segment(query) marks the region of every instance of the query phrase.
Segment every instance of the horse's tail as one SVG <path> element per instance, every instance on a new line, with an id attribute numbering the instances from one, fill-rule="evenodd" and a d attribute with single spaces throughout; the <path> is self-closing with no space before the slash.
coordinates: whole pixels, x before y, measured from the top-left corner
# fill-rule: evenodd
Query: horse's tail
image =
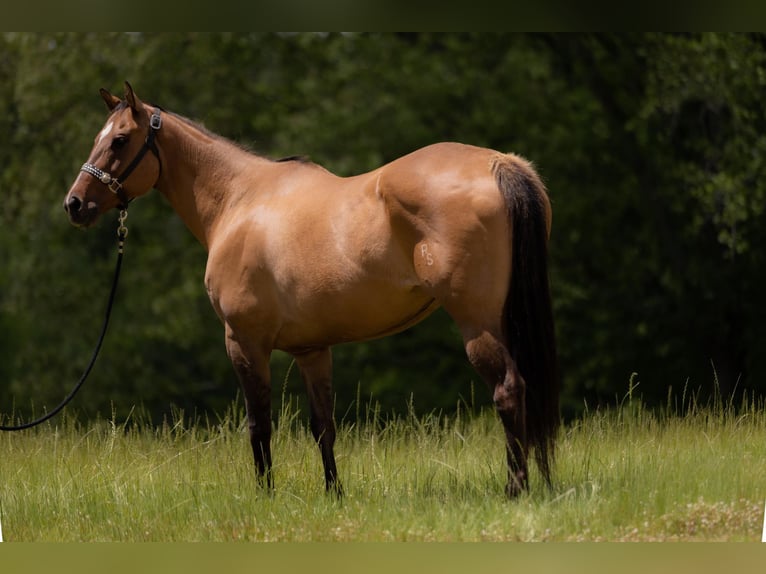
<path id="1" fill-rule="evenodd" d="M 559 402 L 559 381 L 553 315 L 549 284 L 547 247 L 550 230 L 550 204 L 545 186 L 529 162 L 512 154 L 499 156 L 493 167 L 497 183 L 505 198 L 511 230 L 512 254 L 511 278 L 503 317 L 505 333 L 511 354 L 526 384 L 525 396 L 527 435 L 530 446 L 534 448 L 538 466 L 547 483 L 551 485 L 551 466 L 554 456 L 555 439 L 560 425 Z"/>

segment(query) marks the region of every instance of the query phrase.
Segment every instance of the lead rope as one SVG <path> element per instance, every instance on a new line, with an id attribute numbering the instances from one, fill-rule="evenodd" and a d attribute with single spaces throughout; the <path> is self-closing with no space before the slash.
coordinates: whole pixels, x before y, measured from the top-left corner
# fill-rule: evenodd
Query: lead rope
<path id="1" fill-rule="evenodd" d="M 100 335 L 89 363 L 76 385 L 57 407 L 48 413 L 29 422 L 17 425 L 0 425 L 0 431 L 17 431 L 27 429 L 43 423 L 57 414 L 72 400 L 83 384 L 92 370 L 97 358 L 105 337 L 114 300 L 118 283 L 124 251 L 124 245 L 128 232 L 125 222 L 128 214 L 126 209 L 122 209 L 119 213 L 117 234 L 118 238 L 118 255 L 112 284 Z"/>

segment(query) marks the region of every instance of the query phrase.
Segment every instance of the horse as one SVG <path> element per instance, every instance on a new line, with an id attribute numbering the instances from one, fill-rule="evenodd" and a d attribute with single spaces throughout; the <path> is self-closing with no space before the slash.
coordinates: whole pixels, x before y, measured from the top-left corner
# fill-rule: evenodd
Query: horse
<path id="1" fill-rule="evenodd" d="M 72 224 L 87 228 L 109 209 L 127 210 L 129 202 L 157 189 L 208 253 L 203 284 L 225 331 L 225 347 L 242 388 L 257 484 L 273 492 L 270 355 L 277 348 L 293 356 L 304 381 L 310 405 L 310 427 L 321 454 L 326 490 L 343 495 L 334 454 L 336 431 L 333 408 L 331 347 L 339 343 L 374 339 L 404 331 L 442 306 L 459 328 L 468 360 L 487 385 L 506 436 L 507 482 L 505 494 L 512 498 L 529 489 L 528 458 L 532 450 L 540 473 L 550 487 L 556 435 L 560 425 L 558 375 L 547 259 L 552 213 L 548 192 L 532 164 L 519 155 L 453 142 L 432 143 L 369 172 L 343 178 L 306 159 L 273 160 L 256 154 L 185 117 L 141 101 L 127 81 L 123 99 L 102 88 L 100 94 L 110 111 L 87 159 L 65 196 L 64 207 Z"/>

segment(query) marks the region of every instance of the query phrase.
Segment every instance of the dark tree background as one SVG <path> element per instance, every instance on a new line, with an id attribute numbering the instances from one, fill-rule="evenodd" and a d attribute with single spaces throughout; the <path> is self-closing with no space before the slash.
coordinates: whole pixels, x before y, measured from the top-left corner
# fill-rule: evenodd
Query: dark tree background
<path id="1" fill-rule="evenodd" d="M 631 378 L 645 400 L 658 405 L 681 393 L 765 394 L 766 366 L 763 293 L 766 287 L 764 204 L 766 185 L 766 118 L 762 101 L 766 79 L 766 36 L 755 34 L 631 34 L 627 35 L 409 34 L 2 34 L 0 45 L 0 410 L 27 413 L 53 407 L 80 375 L 97 335 L 115 256 L 115 227 L 109 217 L 85 234 L 71 228 L 60 205 L 106 116 L 98 87 L 120 93 L 127 78 L 143 99 L 198 120 L 211 129 L 270 157 L 304 154 L 340 175 L 359 173 L 434 141 L 455 140 L 519 153 L 534 161 L 549 188 L 554 207 L 551 271 L 563 384 L 564 414 L 575 415 L 586 403 L 612 402 L 626 394 Z M 221 412 L 237 394 L 237 385 L 223 347 L 223 331 L 207 300 L 202 281 L 206 255 L 159 194 L 155 192 L 131 206 L 126 261 L 109 335 L 94 373 L 75 404 L 82 415 L 125 416 L 135 404 L 158 420 L 173 406 L 189 412 Z M 465 360 L 457 332 L 442 312 L 417 327 L 391 339 L 335 347 L 337 416 L 352 418 L 372 400 L 385 412 L 408 409 L 452 411 L 460 401 L 475 407 L 488 403 L 488 393 Z M 302 392 L 289 357 L 276 353 L 273 362 L 275 405 L 283 392 Z"/>

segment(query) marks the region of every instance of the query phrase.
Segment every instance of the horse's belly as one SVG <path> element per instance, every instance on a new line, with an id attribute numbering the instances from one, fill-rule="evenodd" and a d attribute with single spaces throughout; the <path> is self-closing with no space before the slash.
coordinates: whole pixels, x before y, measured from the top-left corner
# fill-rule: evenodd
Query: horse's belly
<path id="1" fill-rule="evenodd" d="M 305 306 L 302 311 L 291 317 L 285 317 L 274 347 L 282 350 L 291 351 L 340 343 L 373 339 L 397 333 L 417 323 L 426 317 L 438 307 L 436 301 L 417 288 L 405 292 L 386 290 L 368 290 L 356 293 L 346 293 L 339 297 L 328 295 Z"/>

